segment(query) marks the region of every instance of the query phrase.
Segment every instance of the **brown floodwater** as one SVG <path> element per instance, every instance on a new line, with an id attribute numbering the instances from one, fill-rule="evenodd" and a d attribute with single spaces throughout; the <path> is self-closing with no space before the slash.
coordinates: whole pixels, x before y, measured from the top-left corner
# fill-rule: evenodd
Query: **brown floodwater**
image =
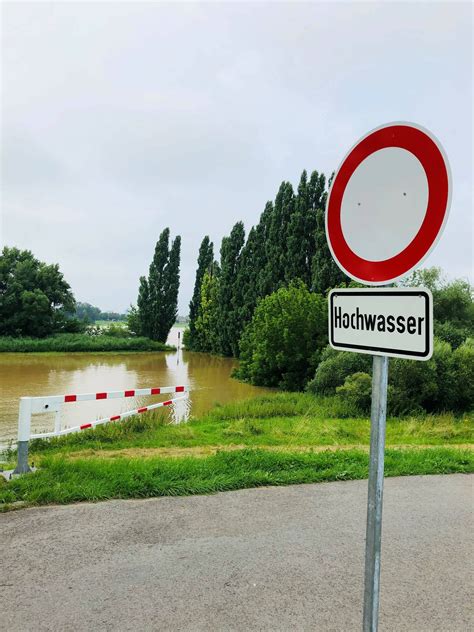
<path id="1" fill-rule="evenodd" d="M 185 384 L 190 386 L 191 416 L 198 416 L 210 409 L 214 404 L 249 398 L 266 391 L 230 378 L 236 360 L 180 350 L 172 353 L 100 353 L 42 354 L 0 353 L 0 446 L 17 437 L 18 404 L 21 396 L 59 395 L 180 385 Z M 161 401 L 167 396 L 157 396 L 84 402 L 63 405 L 61 416 L 62 427 L 70 427 L 136 408 L 149 403 Z M 54 429 L 54 415 L 42 414 L 32 416 L 32 431 L 37 432 Z M 178 330 L 173 329 L 168 340 L 172 344 L 176 344 Z"/>

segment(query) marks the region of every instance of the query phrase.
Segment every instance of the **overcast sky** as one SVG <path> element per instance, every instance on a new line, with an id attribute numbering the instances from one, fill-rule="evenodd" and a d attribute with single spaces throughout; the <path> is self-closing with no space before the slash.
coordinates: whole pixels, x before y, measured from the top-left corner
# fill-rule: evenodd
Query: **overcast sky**
<path id="1" fill-rule="evenodd" d="M 2 241 L 8 245 L 31 249 L 41 260 L 59 263 L 78 300 L 90 302 L 106 310 L 124 310 L 136 300 L 139 275 L 146 274 L 159 233 L 166 227 L 183 237 L 179 313 L 186 314 L 194 280 L 198 246 L 207 233 L 217 246 L 236 221 L 243 220 L 247 229 L 257 221 L 267 199 L 273 199 L 283 178 L 296 186 L 302 169 L 332 172 L 353 143 L 369 129 L 394 120 L 411 120 L 431 129 L 442 142 L 450 159 L 454 185 L 451 213 L 443 238 L 425 265 L 441 265 L 451 277 L 472 275 L 472 5 L 468 2 L 183 4 L 139 2 L 71 3 L 3 3 L 2 170 Z"/>

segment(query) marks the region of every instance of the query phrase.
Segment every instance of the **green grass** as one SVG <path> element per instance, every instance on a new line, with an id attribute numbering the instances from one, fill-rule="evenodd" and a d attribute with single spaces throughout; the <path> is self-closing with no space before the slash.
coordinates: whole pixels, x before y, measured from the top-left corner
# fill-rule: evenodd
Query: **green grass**
<path id="1" fill-rule="evenodd" d="M 0 337 L 0 352 L 105 352 L 128 351 L 162 351 L 173 350 L 173 347 L 142 337 L 115 337 L 103 335 L 99 336 L 91 336 L 84 334 L 58 334 L 53 336 L 39 339 L 35 338 L 24 338 Z"/>
<path id="2" fill-rule="evenodd" d="M 0 507 L 6 510 L 18 503 L 30 505 L 95 501 L 117 498 L 136 498 L 200 494 L 262 486 L 360 479 L 368 476 L 368 454 L 355 450 L 348 451 L 293 454 L 246 449 L 233 452 L 221 452 L 206 458 L 182 458 L 118 459 L 112 460 L 96 459 L 68 460 L 56 457 L 49 457 L 43 460 L 41 470 L 15 479 L 0 488 Z M 428 450 L 387 450 L 385 476 L 401 476 L 419 474 L 473 473 L 474 467 L 472 452 L 449 448 L 433 448 Z"/>
<path id="3" fill-rule="evenodd" d="M 162 411 L 136 416 L 125 422 L 100 426 L 95 429 L 48 440 L 35 440 L 31 446 L 31 453 L 67 453 L 83 449 L 104 450 L 114 450 L 128 448 L 189 448 L 203 446 L 287 447 L 346 446 L 369 445 L 370 435 L 370 420 L 356 416 L 340 398 L 318 398 L 311 394 L 293 393 L 271 393 L 249 400 L 215 407 L 207 414 L 186 424 L 169 426 L 167 414 Z M 474 418 L 472 414 L 456 416 L 451 413 L 411 416 L 404 418 L 388 418 L 386 445 L 433 445 L 468 444 L 474 442 Z"/>
<path id="4" fill-rule="evenodd" d="M 179 426 L 169 425 L 167 416 L 161 412 L 140 415 L 122 423 L 109 424 L 87 431 L 49 440 L 38 440 L 31 443 L 31 458 L 40 469 L 4 484 L 0 476 L 0 505 L 4 510 L 14 507 L 39 504 L 216 492 L 265 485 L 281 485 L 367 478 L 370 420 L 356 416 L 340 398 L 317 398 L 313 395 L 297 393 L 270 393 L 250 400 L 216 407 L 200 418 Z M 445 414 L 387 419 L 386 476 L 429 474 L 465 473 L 474 471 L 474 453 L 468 448 L 474 437 L 473 415 Z M 15 459 L 11 453 L 9 466 Z"/>

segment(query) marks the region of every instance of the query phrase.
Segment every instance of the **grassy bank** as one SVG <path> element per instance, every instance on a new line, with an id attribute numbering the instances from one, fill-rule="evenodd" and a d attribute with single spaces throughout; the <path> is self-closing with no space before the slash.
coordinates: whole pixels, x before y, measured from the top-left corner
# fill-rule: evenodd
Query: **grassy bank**
<path id="1" fill-rule="evenodd" d="M 216 407 L 203 417 L 179 426 L 169 425 L 165 414 L 151 413 L 138 416 L 126 422 L 101 426 L 95 429 L 54 439 L 32 442 L 31 457 L 40 469 L 34 473 L 3 484 L 0 488 L 0 506 L 5 509 L 22 504 L 64 503 L 77 501 L 205 493 L 265 485 L 279 485 L 365 478 L 368 472 L 369 420 L 352 415 L 344 402 L 335 398 L 316 398 L 309 394 L 275 393 L 250 400 Z M 446 414 L 387 419 L 386 476 L 464 472 L 474 472 L 473 441 L 474 427 L 472 415 L 457 416 Z"/>
<path id="2" fill-rule="evenodd" d="M 174 349 L 164 344 L 142 337 L 115 337 L 103 335 L 99 336 L 91 336 L 84 334 L 60 334 L 44 338 L 24 338 L 0 337 L 0 352 L 105 352 L 128 351 L 164 351 Z"/>
<path id="3" fill-rule="evenodd" d="M 246 449 L 232 452 L 223 452 L 204 458 L 98 459 L 69 460 L 52 456 L 44 460 L 40 471 L 3 484 L 0 488 L 0 505 L 5 510 L 18 503 L 33 504 L 62 503 L 105 500 L 115 498 L 136 498 L 198 494 L 269 485 L 281 485 L 367 478 L 368 472 L 368 454 L 354 449 L 350 451 L 292 454 Z M 471 451 L 446 448 L 435 448 L 427 450 L 386 450 L 386 476 L 398 476 L 418 474 L 442 474 L 472 472 L 474 465 Z"/>
<path id="4" fill-rule="evenodd" d="M 60 453 L 65 454 L 86 449 L 90 451 L 107 451 L 136 448 L 147 449 L 159 448 L 232 447 L 279 447 L 289 450 L 300 447 L 337 446 L 368 446 L 370 439 L 370 421 L 366 418 L 357 417 L 344 401 L 337 398 L 317 398 L 313 395 L 300 393 L 274 393 L 248 400 L 214 407 L 209 413 L 186 424 L 169 426 L 167 413 L 154 412 L 134 417 L 127 422 L 100 426 L 93 430 L 68 435 L 50 440 L 38 440 L 32 443 L 32 453 Z M 474 442 L 474 430 L 473 415 L 466 414 L 457 416 L 450 413 L 387 419 L 387 446 L 410 445 L 462 445 Z"/>

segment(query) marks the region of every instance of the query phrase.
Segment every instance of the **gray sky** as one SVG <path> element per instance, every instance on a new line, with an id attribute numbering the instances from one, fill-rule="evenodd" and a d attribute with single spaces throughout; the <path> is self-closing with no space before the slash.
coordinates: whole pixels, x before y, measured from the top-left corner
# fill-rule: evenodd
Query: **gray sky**
<path id="1" fill-rule="evenodd" d="M 273 199 L 283 178 L 296 186 L 302 169 L 332 172 L 352 144 L 369 129 L 394 120 L 410 120 L 431 129 L 443 143 L 451 163 L 454 187 L 450 218 L 443 237 L 425 265 L 441 265 L 451 277 L 472 275 L 472 6 L 469 2 L 180 4 L 139 2 L 71 3 L 3 3 L 2 180 L 2 242 L 31 250 L 42 260 L 59 263 L 78 300 L 90 302 L 106 310 L 123 310 L 136 299 L 139 275 L 147 273 L 157 236 L 166 225 L 182 238 L 180 313 L 186 313 L 194 281 L 197 252 L 202 237 L 209 233 L 216 246 L 236 221 L 243 220 L 247 229 L 256 223 L 267 199 Z"/>

